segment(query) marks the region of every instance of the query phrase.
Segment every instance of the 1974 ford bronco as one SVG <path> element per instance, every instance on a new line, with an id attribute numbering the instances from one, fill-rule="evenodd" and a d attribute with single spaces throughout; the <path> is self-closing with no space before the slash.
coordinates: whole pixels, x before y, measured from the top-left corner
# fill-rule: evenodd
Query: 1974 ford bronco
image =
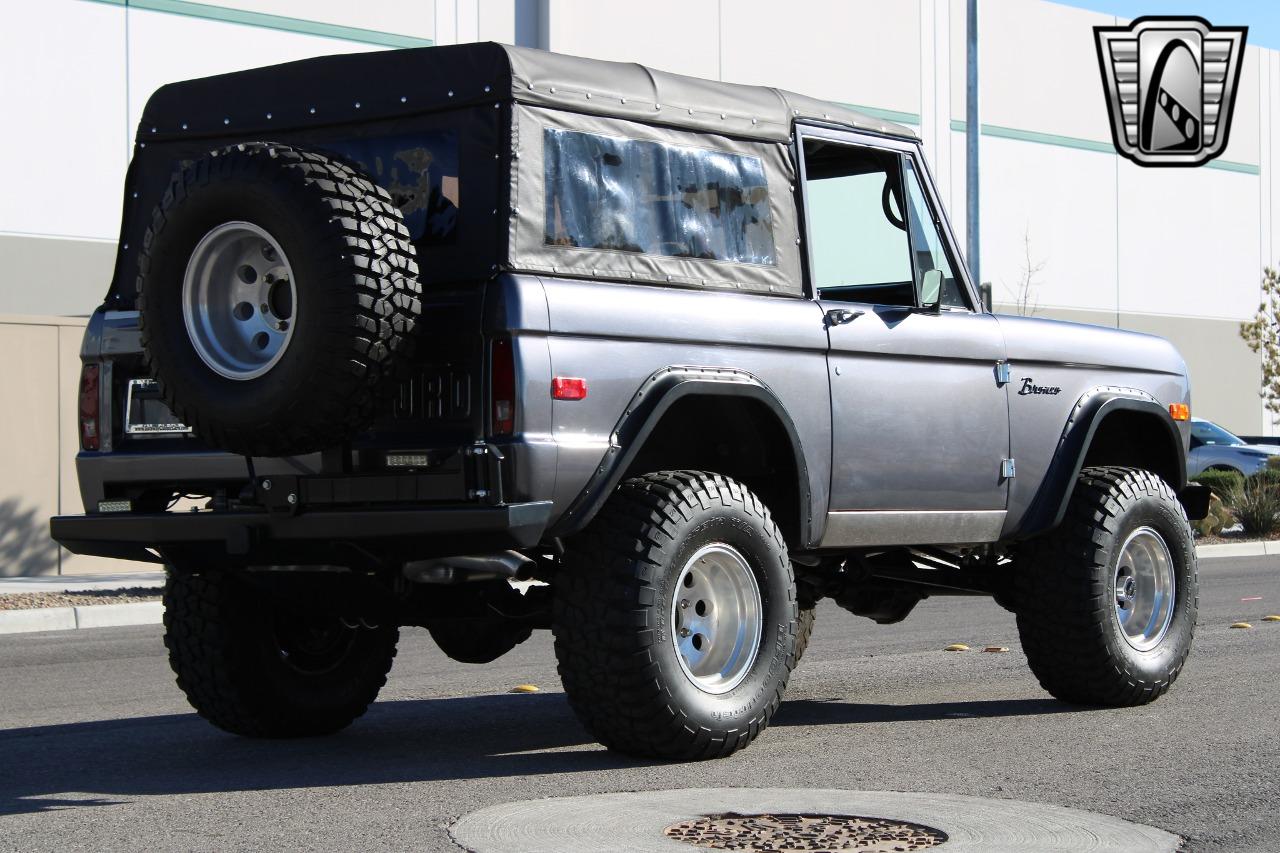
<path id="1" fill-rule="evenodd" d="M 723 757 L 765 730 L 806 647 L 820 598 L 883 624 L 901 621 L 926 596 L 988 594 L 1015 614 L 1028 664 L 1048 692 L 1074 704 L 1148 703 L 1168 689 L 1188 657 L 1197 610 L 1196 562 L 1188 519 L 1205 515 L 1208 493 L 1185 482 L 1190 397 L 1184 362 L 1167 341 L 1139 334 L 989 313 L 979 302 L 912 132 L 806 96 L 489 43 L 328 57 L 173 84 L 152 95 L 138 129 L 113 280 L 82 344 L 78 470 L 86 514 L 52 519 L 52 536 L 74 552 L 165 563 L 166 642 L 179 685 L 202 716 L 229 732 L 268 737 L 319 735 L 344 728 L 373 702 L 393 662 L 400 626 L 423 626 L 454 660 L 491 662 L 542 628 L 551 628 L 566 696 L 590 733 L 616 751 L 672 759 Z"/>

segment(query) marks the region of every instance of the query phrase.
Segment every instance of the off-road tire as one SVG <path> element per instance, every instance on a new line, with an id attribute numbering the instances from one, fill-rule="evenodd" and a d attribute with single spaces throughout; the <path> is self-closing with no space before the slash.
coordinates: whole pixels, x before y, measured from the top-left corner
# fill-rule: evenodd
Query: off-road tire
<path id="1" fill-rule="evenodd" d="M 1060 527 L 1019 547 L 1015 569 L 1015 603 L 1021 644 L 1032 670 L 1043 688 L 1060 700 L 1085 705 L 1130 706 L 1149 703 L 1167 691 L 1180 672 L 1190 651 L 1198 606 L 1198 580 L 1193 535 L 1183 509 L 1171 487 L 1152 472 L 1120 467 L 1085 468 L 1079 477 Z M 1162 537 L 1172 559 L 1175 582 L 1173 614 L 1160 644 L 1145 652 L 1127 643 L 1116 614 L 1115 572 L 1120 549 L 1129 534 L 1145 525 Z"/>
<path id="2" fill-rule="evenodd" d="M 372 421 L 380 394 L 387 391 L 411 354 L 415 326 L 421 310 L 417 263 L 402 216 L 385 190 L 350 166 L 321 154 L 275 143 L 246 143 L 213 152 L 177 173 L 153 213 L 139 257 L 137 304 L 145 362 L 171 409 L 210 446 L 248 455 L 284 455 L 322 450 L 350 438 Z M 246 222 L 264 229 L 279 242 L 291 264 L 296 292 L 293 333 L 278 362 L 256 379 L 231 379 L 216 372 L 198 355 L 183 318 L 183 278 L 194 248 L 212 228 L 227 222 Z"/>
<path id="3" fill-rule="evenodd" d="M 526 625 L 516 624 L 478 624 L 464 620 L 443 622 L 430 626 L 428 630 L 433 640 L 444 654 L 454 661 L 471 664 L 485 664 L 497 660 L 531 637 L 532 629 Z"/>
<path id="4" fill-rule="evenodd" d="M 816 618 L 816 606 L 802 606 L 798 609 L 796 639 L 794 656 L 796 665 L 798 665 L 806 651 L 811 638 Z"/>
<path id="5" fill-rule="evenodd" d="M 746 746 L 765 729 L 779 705 L 795 661 L 797 626 L 796 586 L 786 544 L 763 502 L 740 483 L 720 475 L 693 470 L 646 474 L 623 482 L 587 528 L 568 543 L 564 563 L 555 578 L 553 625 L 558 668 L 569 702 L 584 726 L 608 748 L 631 755 L 678 760 L 724 757 Z M 761 594 L 763 631 L 756 656 L 740 684 L 723 694 L 702 691 L 682 669 L 671 631 L 670 615 L 679 573 L 693 552 L 710 543 L 724 543 L 738 550 L 749 565 Z"/>
<path id="6" fill-rule="evenodd" d="M 311 618 L 288 610 L 288 606 L 226 571 L 191 572 L 169 569 L 164 592 L 165 645 L 178 684 L 198 714 L 227 732 L 250 737 L 287 738 L 327 735 L 344 728 L 366 711 L 381 689 L 394 660 L 399 633 L 397 627 L 337 627 L 350 632 L 340 651 L 331 655 L 332 666 L 303 669 L 289 664 L 276 637 L 280 618 Z"/>

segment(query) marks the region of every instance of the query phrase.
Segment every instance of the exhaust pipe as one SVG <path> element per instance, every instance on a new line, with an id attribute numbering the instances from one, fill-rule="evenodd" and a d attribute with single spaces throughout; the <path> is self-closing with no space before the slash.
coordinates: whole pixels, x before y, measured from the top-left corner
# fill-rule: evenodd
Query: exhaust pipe
<path id="1" fill-rule="evenodd" d="M 531 577 L 536 564 L 533 560 L 518 552 L 509 550 L 491 554 L 457 556 L 406 562 L 402 569 L 404 577 L 413 582 L 425 584 L 447 584 L 504 579 L 513 580 L 525 580 Z"/>

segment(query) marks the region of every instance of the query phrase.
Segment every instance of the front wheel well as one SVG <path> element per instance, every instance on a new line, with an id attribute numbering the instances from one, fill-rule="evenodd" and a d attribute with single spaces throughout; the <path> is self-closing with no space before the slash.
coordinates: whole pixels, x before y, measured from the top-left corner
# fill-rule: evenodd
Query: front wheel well
<path id="1" fill-rule="evenodd" d="M 1082 468 L 1115 466 L 1143 469 L 1156 474 L 1175 489 L 1182 489 L 1185 469 L 1179 462 L 1183 457 L 1182 447 L 1174 440 L 1172 432 L 1154 412 L 1123 409 L 1107 413 L 1097 427 L 1082 462 Z"/>
<path id="2" fill-rule="evenodd" d="M 763 402 L 752 398 L 720 395 L 689 395 L 678 400 L 665 412 L 625 471 L 624 478 L 665 470 L 702 470 L 718 473 L 737 480 L 753 491 L 765 504 L 791 548 L 803 547 L 803 512 L 807 512 L 800 495 L 807 493 L 790 435 L 775 412 Z"/>

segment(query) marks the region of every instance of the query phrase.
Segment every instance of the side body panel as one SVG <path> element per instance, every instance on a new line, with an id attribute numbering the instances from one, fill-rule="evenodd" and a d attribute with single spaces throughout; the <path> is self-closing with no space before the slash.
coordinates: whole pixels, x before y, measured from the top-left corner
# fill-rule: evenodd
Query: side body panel
<path id="1" fill-rule="evenodd" d="M 559 516 L 577 499 L 617 438 L 614 433 L 637 393 L 650 377 L 671 366 L 730 369 L 751 375 L 775 397 L 792 420 L 803 451 L 814 523 L 819 526 L 827 510 L 831 444 L 829 388 L 825 368 L 827 339 L 821 311 L 815 303 L 798 298 L 710 292 L 641 285 L 543 279 L 552 331 L 547 339 L 552 375 L 586 378 L 590 392 L 585 400 L 553 400 L 550 424 L 529 424 L 528 442 L 552 442 L 557 450 L 554 515 Z"/>
<path id="2" fill-rule="evenodd" d="M 1003 522 L 1009 480 L 1001 472 L 1008 451 L 1008 406 L 1005 388 L 998 380 L 996 367 L 1005 355 L 999 326 L 991 315 L 956 310 L 932 314 L 888 306 L 824 303 L 824 308 L 849 308 L 865 312 L 849 323 L 831 327 L 830 379 L 832 387 L 833 454 L 831 508 L 824 546 L 946 543 L 994 539 Z"/>
<path id="3" fill-rule="evenodd" d="M 1008 514 L 1002 534 L 1007 537 L 1020 534 L 1025 516 L 1035 502 L 1064 440 L 1064 429 L 1072 422 L 1073 414 L 1086 396 L 1104 394 L 1145 401 L 1152 411 L 1163 411 L 1166 419 L 1169 403 L 1191 403 L 1184 361 L 1170 343 L 1158 337 L 1081 324 L 1008 316 L 997 317 L 1005 338 L 1011 374 L 1009 389 L 1011 454 L 1016 461 L 1017 476 L 1011 484 Z M 1189 429 L 1184 421 L 1178 428 L 1183 453 L 1187 445 Z"/>

